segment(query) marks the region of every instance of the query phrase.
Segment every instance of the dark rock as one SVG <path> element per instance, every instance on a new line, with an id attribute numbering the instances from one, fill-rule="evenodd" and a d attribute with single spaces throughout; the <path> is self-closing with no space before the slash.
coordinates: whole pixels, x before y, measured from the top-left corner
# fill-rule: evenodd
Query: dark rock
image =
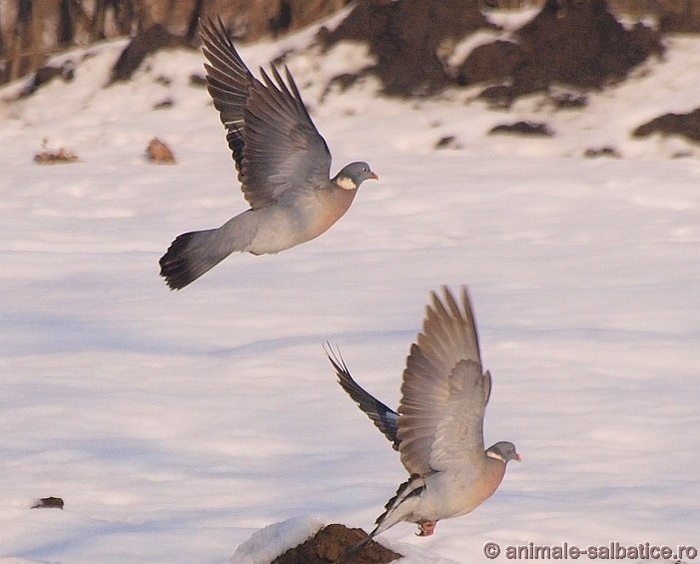
<path id="1" fill-rule="evenodd" d="M 512 42 L 500 40 L 492 43 L 481 45 L 473 49 L 458 69 L 456 76 L 457 83 L 461 85 L 469 85 L 477 83 L 501 80 L 513 74 L 514 70 L 525 63 L 526 54 L 520 46 Z"/>
<path id="2" fill-rule="evenodd" d="M 367 44 L 377 63 L 369 69 L 382 81 L 384 93 L 406 97 L 434 94 L 451 84 L 464 85 L 491 83 L 480 96 L 500 105 L 508 105 L 516 97 L 538 91 L 546 91 L 554 84 L 564 84 L 586 89 L 601 88 L 612 82 L 624 79 L 631 70 L 652 55 L 663 53 L 660 33 L 640 24 L 627 31 L 608 9 L 607 0 L 547 0 L 540 12 L 517 32 L 515 41 L 498 41 L 476 47 L 455 70 L 446 63 L 457 43 L 478 29 L 494 28 L 478 10 L 478 1 L 444 0 L 427 4 L 421 0 L 381 1 L 360 2 L 335 30 L 323 29 L 317 36 L 319 43 L 327 48 L 341 41 L 355 41 Z M 584 100 L 562 100 L 560 107 L 573 107 Z"/>
<path id="3" fill-rule="evenodd" d="M 73 80 L 75 73 L 75 65 L 73 61 L 66 61 L 60 67 L 48 65 L 39 68 L 20 94 L 20 97 L 25 97 L 31 95 L 41 87 L 47 84 L 56 78 L 62 78 L 65 82 L 69 82 Z"/>
<path id="4" fill-rule="evenodd" d="M 489 134 L 501 134 L 501 133 L 533 136 L 552 137 L 553 133 L 546 124 L 533 122 L 521 121 L 510 124 L 503 124 L 493 127 L 489 132 Z"/>
<path id="5" fill-rule="evenodd" d="M 458 149 L 462 148 L 461 144 L 457 140 L 455 136 L 449 135 L 450 136 L 445 136 L 439 139 L 435 144 L 434 149 L 445 149 L 447 148 Z"/>
<path id="6" fill-rule="evenodd" d="M 480 97 L 504 104 L 518 96 L 538 91 L 546 91 L 554 84 L 565 84 L 581 88 L 602 88 L 608 83 L 623 79 L 631 69 L 652 55 L 664 53 L 659 34 L 640 24 L 627 31 L 609 11 L 606 0 L 592 0 L 585 2 L 573 0 L 547 0 L 542 10 L 516 33 L 518 43 L 499 41 L 475 48 L 461 65 L 457 77 L 459 84 L 472 84 L 482 82 L 500 82 L 499 89 L 495 91 L 490 87 L 481 93 Z M 557 108 L 585 106 L 583 97 L 558 100 Z"/>
<path id="7" fill-rule="evenodd" d="M 558 92 L 550 92 L 548 97 L 553 106 L 557 109 L 579 109 L 585 107 L 588 103 L 588 98 L 586 94 L 578 92 L 568 91 L 562 91 Z"/>
<path id="8" fill-rule="evenodd" d="M 519 43 L 526 55 L 524 63 L 514 69 L 512 76 L 516 90 L 520 94 L 541 90 L 554 83 L 562 83 L 587 88 L 601 88 L 611 81 L 623 79 L 630 70 L 653 54 L 661 54 L 663 50 L 658 32 L 637 24 L 632 30 L 626 30 L 609 11 L 606 0 L 591 0 L 584 2 L 573 0 L 547 0 L 542 10 L 517 32 Z"/>
<path id="9" fill-rule="evenodd" d="M 358 74 L 348 73 L 342 73 L 342 74 L 334 76 L 329 82 L 326 89 L 329 90 L 333 87 L 338 86 L 340 91 L 343 92 L 345 91 L 357 82 L 362 76 Z"/>
<path id="10" fill-rule="evenodd" d="M 191 74 L 189 80 L 189 85 L 195 87 L 206 87 L 207 83 L 205 77 L 199 74 Z"/>
<path id="11" fill-rule="evenodd" d="M 51 497 L 42 498 L 37 500 L 34 505 L 31 506 L 31 508 L 57 508 L 62 510 L 64 507 L 64 502 L 62 498 L 56 497 L 51 496 Z"/>
<path id="12" fill-rule="evenodd" d="M 657 133 L 664 135 L 677 135 L 682 136 L 693 142 L 700 142 L 700 107 L 692 112 L 685 114 L 680 114 L 668 113 L 658 117 L 640 126 L 633 131 L 632 135 L 636 137 L 645 137 Z"/>
<path id="13" fill-rule="evenodd" d="M 340 524 L 331 524 L 318 531 L 313 537 L 296 547 L 291 548 L 274 560 L 271 564 L 330 564 L 341 561 L 345 564 L 386 564 L 398 559 L 402 556 L 390 550 L 373 540 L 352 555 L 347 553 L 356 545 L 368 537 L 363 530 L 356 528 L 352 529 Z"/>
<path id="14" fill-rule="evenodd" d="M 515 93 L 511 85 L 503 84 L 492 86 L 486 88 L 477 96 L 482 99 L 487 100 L 492 107 L 501 108 L 509 108 L 515 98 Z"/>
<path id="15" fill-rule="evenodd" d="M 150 54 L 162 48 L 166 47 L 183 46 L 188 44 L 183 38 L 170 34 L 162 24 L 155 24 L 147 30 L 133 38 L 132 40 L 122 52 L 112 69 L 110 83 L 128 80 L 139 67 L 145 58 Z"/>
<path id="16" fill-rule="evenodd" d="M 366 43 L 377 62 L 370 70 L 381 79 L 385 93 L 405 97 L 435 93 L 452 82 L 439 53 L 453 45 L 477 29 L 493 27 L 480 12 L 476 1 L 460 0 L 445 0 L 427 3 L 423 0 L 402 0 L 398 2 L 360 2 L 335 30 L 324 30 L 316 37 L 326 49 L 342 41 L 350 41 Z"/>
<path id="17" fill-rule="evenodd" d="M 333 77 L 328 83 L 324 89 L 320 97 L 320 102 L 323 102 L 328 94 L 336 88 L 341 92 L 344 92 L 369 73 L 369 69 L 367 68 L 356 73 L 344 73 Z"/>
<path id="18" fill-rule="evenodd" d="M 673 0 L 667 0 L 664 2 L 655 2 L 659 9 L 658 19 L 659 29 L 662 33 L 696 33 L 700 32 L 700 3 L 695 0 L 687 0 L 683 1 Z"/>
<path id="19" fill-rule="evenodd" d="M 174 101 L 169 98 L 167 98 L 155 104 L 154 104 L 153 108 L 156 109 L 166 109 L 171 107 L 174 105 Z"/>
<path id="20" fill-rule="evenodd" d="M 621 156 L 619 152 L 615 148 L 608 146 L 597 148 L 588 148 L 584 153 L 585 158 L 609 157 L 614 158 L 620 158 Z"/>

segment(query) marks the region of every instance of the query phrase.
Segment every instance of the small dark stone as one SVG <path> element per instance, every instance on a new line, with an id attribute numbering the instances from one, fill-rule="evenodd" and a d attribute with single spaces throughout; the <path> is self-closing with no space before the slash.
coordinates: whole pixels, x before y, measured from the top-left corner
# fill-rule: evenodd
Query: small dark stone
<path id="1" fill-rule="evenodd" d="M 189 80 L 189 85 L 195 87 L 206 87 L 207 84 L 206 79 L 204 76 L 197 74 L 191 74 Z"/>
<path id="2" fill-rule="evenodd" d="M 159 102 L 154 105 L 154 109 L 164 109 L 172 107 L 174 105 L 174 101 L 172 99 L 168 98 Z"/>
<path id="3" fill-rule="evenodd" d="M 353 85 L 359 78 L 357 74 L 343 73 L 343 74 L 334 76 L 327 84 L 320 97 L 320 102 L 323 103 L 330 92 L 337 86 L 340 92 L 343 92 Z"/>
<path id="4" fill-rule="evenodd" d="M 354 84 L 356 83 L 360 76 L 356 74 L 344 73 L 339 75 L 334 76 L 329 82 L 327 88 L 328 89 L 337 84 L 341 92 L 344 92 Z"/>
<path id="5" fill-rule="evenodd" d="M 56 497 L 51 496 L 51 497 L 42 498 L 38 499 L 35 503 L 31 508 L 57 508 L 62 510 L 64 507 L 64 502 L 62 498 Z"/>
<path id="6" fill-rule="evenodd" d="M 452 135 L 448 135 L 441 138 L 436 142 L 434 148 L 437 149 L 441 149 L 450 148 L 457 149 L 461 148 L 461 144 L 457 141 L 456 137 Z"/>
<path id="7" fill-rule="evenodd" d="M 592 148 L 586 149 L 583 155 L 587 158 L 607 157 L 616 158 L 620 158 L 621 156 L 619 152 L 615 148 L 608 146 L 603 147 L 594 149 Z"/>
<path id="8" fill-rule="evenodd" d="M 502 134 L 500 133 L 515 134 L 533 136 L 552 137 L 553 133 L 546 124 L 533 122 L 519 121 L 512 124 L 503 124 L 493 127 L 489 132 L 489 134 Z"/>
<path id="9" fill-rule="evenodd" d="M 556 109 L 579 109 L 585 107 L 588 103 L 588 97 L 583 93 L 568 91 L 563 92 L 549 93 L 549 99 Z"/>

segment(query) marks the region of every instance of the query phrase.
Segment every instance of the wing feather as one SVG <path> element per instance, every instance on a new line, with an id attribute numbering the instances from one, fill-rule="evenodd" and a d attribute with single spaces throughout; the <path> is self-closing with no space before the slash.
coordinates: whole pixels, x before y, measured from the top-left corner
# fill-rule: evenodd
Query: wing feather
<path id="1" fill-rule="evenodd" d="M 490 387 L 490 375 L 482 376 L 481 361 L 476 323 L 466 289 L 462 287 L 461 306 L 449 290 L 444 288 L 444 299 L 432 292 L 432 303 L 427 307 L 423 327 L 411 349 L 404 374 L 397 435 L 400 442 L 399 448 L 402 462 L 410 474 L 426 475 L 432 471 L 449 464 L 460 449 L 464 451 L 463 457 L 483 456 L 483 415 L 486 404 Z"/>
<path id="2" fill-rule="evenodd" d="M 358 384 L 351 375 L 348 368 L 339 352 L 336 354 L 327 344 L 326 353 L 337 374 L 338 382 L 344 390 L 358 406 L 370 419 L 379 430 L 393 445 L 394 449 L 398 450 L 397 429 L 398 414 L 393 410 L 377 399 Z"/>
<path id="3" fill-rule="evenodd" d="M 449 378 L 450 397 L 442 418 L 437 428 L 429 459 L 430 468 L 437 471 L 442 471 L 454 468 L 466 469 L 470 464 L 475 468 L 484 459 L 483 421 L 485 407 L 487 402 L 491 384 L 490 372 L 482 373 L 481 365 L 471 360 L 462 360 L 455 367 Z"/>
<path id="4" fill-rule="evenodd" d="M 242 185 L 244 196 L 254 210 L 281 200 L 286 193 L 322 186 L 329 178 L 331 158 L 326 142 L 313 124 L 290 72 L 285 68 L 286 82 L 275 66 L 270 67 L 272 76 L 261 69 L 261 80 L 256 79 L 244 63 L 227 34 L 221 19 L 202 23 L 203 52 L 208 61 L 206 65 L 208 90 L 227 130 L 227 139 Z"/>

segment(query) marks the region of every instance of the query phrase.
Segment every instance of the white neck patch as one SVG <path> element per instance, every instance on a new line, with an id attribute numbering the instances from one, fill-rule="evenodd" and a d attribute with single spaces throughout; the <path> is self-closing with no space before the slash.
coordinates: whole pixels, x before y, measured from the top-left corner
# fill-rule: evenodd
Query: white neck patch
<path id="1" fill-rule="evenodd" d="M 496 452 L 489 450 L 487 450 L 486 453 L 487 456 L 501 461 L 504 462 L 503 457 L 502 459 L 501 455 Z"/>
<path id="2" fill-rule="evenodd" d="M 351 178 L 347 177 L 340 177 L 336 180 L 336 184 L 341 188 L 345 190 L 356 190 L 357 187 Z"/>

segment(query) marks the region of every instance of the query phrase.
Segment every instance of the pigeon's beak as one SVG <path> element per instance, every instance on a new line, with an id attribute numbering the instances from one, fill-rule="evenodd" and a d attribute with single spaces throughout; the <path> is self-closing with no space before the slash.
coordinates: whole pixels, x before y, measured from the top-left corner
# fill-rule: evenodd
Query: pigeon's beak
<path id="1" fill-rule="evenodd" d="M 521 456 L 517 453 L 514 455 L 514 459 L 519 462 L 522 462 L 522 460 Z"/>
<path id="2" fill-rule="evenodd" d="M 372 179 L 378 180 L 379 178 L 379 176 L 375 173 L 372 171 L 370 171 L 370 175 L 369 178 Z"/>

